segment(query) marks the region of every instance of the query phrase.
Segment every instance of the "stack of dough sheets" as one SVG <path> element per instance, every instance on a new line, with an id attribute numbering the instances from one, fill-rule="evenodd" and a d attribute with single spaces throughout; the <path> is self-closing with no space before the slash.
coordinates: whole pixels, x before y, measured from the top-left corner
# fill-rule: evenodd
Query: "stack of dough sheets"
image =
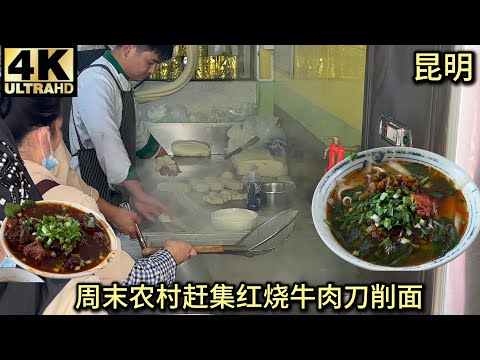
<path id="1" fill-rule="evenodd" d="M 288 175 L 288 167 L 286 162 L 281 158 L 275 157 L 266 149 L 260 148 L 258 149 L 249 149 L 233 156 L 232 161 L 239 175 L 246 175 L 250 170 L 250 164 L 256 164 L 261 176 L 266 177 L 276 177 L 286 175 Z"/>

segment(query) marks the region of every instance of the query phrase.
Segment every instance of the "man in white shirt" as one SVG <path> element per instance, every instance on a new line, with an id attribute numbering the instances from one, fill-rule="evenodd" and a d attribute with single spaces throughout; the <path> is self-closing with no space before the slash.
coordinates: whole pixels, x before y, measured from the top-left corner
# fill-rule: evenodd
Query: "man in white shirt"
<path id="1" fill-rule="evenodd" d="M 77 51 L 78 49 L 77 57 L 77 61 L 78 71 L 81 71 L 92 63 L 104 54 L 105 50 L 110 50 L 114 49 L 116 45 L 77 45 Z"/>
<path id="2" fill-rule="evenodd" d="M 135 117 L 135 106 L 131 81 L 141 81 L 154 72 L 157 64 L 170 58 L 173 52 L 173 45 L 117 45 L 112 51 L 106 50 L 104 55 L 95 61 L 78 76 L 78 96 L 72 99 L 72 109 L 70 113 L 69 136 L 72 158 L 71 167 L 76 170 L 85 182 L 99 191 L 100 195 L 109 202 L 116 205 L 132 196 L 136 210 L 152 222 L 167 209 L 159 201 L 145 192 L 137 174 L 135 164 L 136 158 L 145 159 L 156 157 L 156 161 L 160 166 L 159 170 L 161 175 L 176 176 L 180 171 L 177 165 L 149 132 L 144 123 Z"/>

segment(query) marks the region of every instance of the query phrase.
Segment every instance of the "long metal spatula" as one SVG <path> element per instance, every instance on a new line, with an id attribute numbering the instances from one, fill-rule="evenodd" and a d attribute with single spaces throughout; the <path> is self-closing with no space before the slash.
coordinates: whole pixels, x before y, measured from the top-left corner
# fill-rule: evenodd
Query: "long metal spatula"
<path id="1" fill-rule="evenodd" d="M 255 136 L 246 143 L 245 144 L 226 155 L 224 157 L 225 160 L 227 160 L 231 158 L 232 156 L 237 154 L 255 144 L 260 140 L 260 138 L 256 136 Z"/>
<path id="2" fill-rule="evenodd" d="M 286 243 L 292 235 L 295 228 L 295 221 L 298 215 L 299 211 L 294 209 L 289 209 L 281 212 L 258 226 L 245 235 L 236 245 L 197 245 L 195 248 L 199 254 L 234 254 L 247 256 L 249 257 L 266 253 Z M 153 247 L 142 249 L 143 256 L 149 256 L 159 250 L 164 249 L 161 247 Z"/>

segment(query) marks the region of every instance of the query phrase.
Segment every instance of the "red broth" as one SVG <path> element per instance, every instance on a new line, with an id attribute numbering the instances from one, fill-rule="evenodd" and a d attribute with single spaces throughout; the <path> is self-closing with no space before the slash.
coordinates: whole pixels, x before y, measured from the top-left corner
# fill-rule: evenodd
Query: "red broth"
<path id="1" fill-rule="evenodd" d="M 26 264 L 41 271 L 60 274 L 66 274 L 86 271 L 103 262 L 111 251 L 111 244 L 107 231 L 94 215 L 86 213 L 76 208 L 62 204 L 50 203 L 36 203 L 36 204 L 20 211 L 15 218 L 7 218 L 6 233 L 6 243 L 10 251 L 19 259 Z"/>
<path id="2" fill-rule="evenodd" d="M 328 201 L 326 222 L 330 227 L 333 235 L 342 247 L 352 254 L 370 263 L 386 266 L 399 267 L 420 265 L 442 256 L 456 246 L 466 230 L 468 214 L 463 194 L 455 189 L 453 182 L 443 174 L 430 167 L 403 161 L 367 165 L 351 173 L 338 183 L 330 195 Z"/>

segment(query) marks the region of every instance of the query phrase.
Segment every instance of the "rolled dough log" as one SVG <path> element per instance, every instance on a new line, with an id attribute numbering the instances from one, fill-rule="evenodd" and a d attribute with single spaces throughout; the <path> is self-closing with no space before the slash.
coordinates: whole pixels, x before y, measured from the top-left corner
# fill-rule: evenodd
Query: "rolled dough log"
<path id="1" fill-rule="evenodd" d="M 211 151 L 210 146 L 204 143 L 196 141 L 190 140 L 180 140 L 172 143 L 171 146 L 172 153 L 177 156 L 191 157 L 202 156 L 210 156 Z"/>

